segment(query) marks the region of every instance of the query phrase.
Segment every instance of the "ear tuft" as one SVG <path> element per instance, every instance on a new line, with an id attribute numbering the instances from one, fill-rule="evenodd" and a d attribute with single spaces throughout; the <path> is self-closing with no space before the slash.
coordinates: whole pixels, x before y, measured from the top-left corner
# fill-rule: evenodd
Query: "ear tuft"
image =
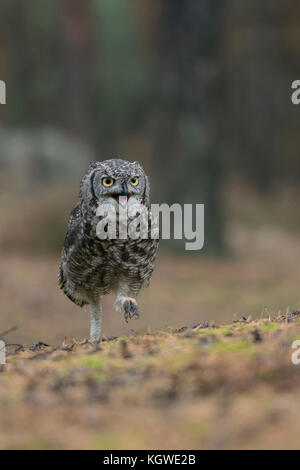
<path id="1" fill-rule="evenodd" d="M 141 162 L 139 161 L 134 161 L 133 164 L 135 165 L 137 165 L 140 166 L 143 170 L 143 166 Z"/>
<path id="2" fill-rule="evenodd" d="M 88 166 L 88 170 L 92 170 L 92 169 L 96 168 L 97 164 L 97 162 L 95 161 L 90 161 Z"/>

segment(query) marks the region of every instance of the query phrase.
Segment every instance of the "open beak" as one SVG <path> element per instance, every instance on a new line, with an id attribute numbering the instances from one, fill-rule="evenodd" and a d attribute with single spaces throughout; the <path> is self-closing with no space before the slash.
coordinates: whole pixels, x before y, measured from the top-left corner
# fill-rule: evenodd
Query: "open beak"
<path id="1" fill-rule="evenodd" d="M 119 204 L 123 207 L 126 207 L 127 203 L 127 196 L 123 196 L 121 194 L 118 198 L 118 200 Z"/>

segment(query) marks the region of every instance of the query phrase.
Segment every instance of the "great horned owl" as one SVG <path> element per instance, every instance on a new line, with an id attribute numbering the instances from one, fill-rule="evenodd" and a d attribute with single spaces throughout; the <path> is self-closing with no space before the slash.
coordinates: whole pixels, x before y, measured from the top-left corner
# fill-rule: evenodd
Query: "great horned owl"
<path id="1" fill-rule="evenodd" d="M 149 181 L 140 162 L 131 162 L 119 159 L 111 159 L 100 162 L 91 162 L 86 173 L 83 177 L 80 186 L 79 200 L 71 213 L 67 232 L 62 253 L 62 259 L 59 274 L 59 286 L 74 303 L 80 306 L 90 304 L 91 308 L 90 319 L 90 342 L 97 342 L 101 340 L 101 323 L 102 317 L 101 296 L 112 292 L 116 292 L 115 305 L 116 311 L 123 312 L 126 321 L 131 318 L 140 316 L 135 298 L 141 289 L 149 284 L 154 267 L 154 262 L 157 250 L 158 240 L 153 238 L 121 239 L 99 239 L 96 233 L 96 229 L 99 219 L 96 213 L 98 207 L 109 207 L 104 205 L 116 203 L 116 200 L 135 201 L 149 209 L 150 205 L 149 193 L 150 189 Z"/>

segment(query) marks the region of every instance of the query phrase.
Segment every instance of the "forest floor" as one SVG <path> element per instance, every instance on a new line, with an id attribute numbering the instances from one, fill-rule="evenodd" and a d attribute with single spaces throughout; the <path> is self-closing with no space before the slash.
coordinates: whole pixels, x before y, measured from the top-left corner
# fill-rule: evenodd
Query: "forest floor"
<path id="1" fill-rule="evenodd" d="M 253 320 L 244 317 L 228 325 L 208 324 L 202 323 L 189 328 L 167 329 L 154 332 L 146 331 L 108 339 L 95 348 L 85 341 L 67 341 L 58 347 L 38 343 L 30 347 L 15 345 L 7 345 L 7 363 L 0 372 L 0 449 L 152 449 L 299 448 L 300 420 L 300 366 L 292 363 L 292 342 L 300 336 L 300 312 L 296 312 Z"/>

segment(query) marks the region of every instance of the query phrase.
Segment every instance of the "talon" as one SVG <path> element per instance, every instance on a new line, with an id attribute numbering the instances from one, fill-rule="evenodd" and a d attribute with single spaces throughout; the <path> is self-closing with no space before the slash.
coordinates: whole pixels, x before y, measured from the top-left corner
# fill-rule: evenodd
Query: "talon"
<path id="1" fill-rule="evenodd" d="M 130 301 L 126 301 L 123 306 L 124 310 L 124 318 L 127 324 L 129 319 L 136 318 L 136 319 L 140 318 L 140 315 L 137 307 L 134 302 Z"/>
<path id="2" fill-rule="evenodd" d="M 136 306 L 133 307 L 133 312 L 132 317 L 135 317 L 136 319 L 140 319 L 140 314 L 138 310 L 138 307 Z"/>
<path id="3" fill-rule="evenodd" d="M 127 302 L 126 304 L 125 302 L 124 309 L 125 310 L 124 317 L 127 324 L 128 322 L 128 320 L 131 319 L 131 315 L 130 310 L 131 310 L 131 306 L 129 302 Z"/>

